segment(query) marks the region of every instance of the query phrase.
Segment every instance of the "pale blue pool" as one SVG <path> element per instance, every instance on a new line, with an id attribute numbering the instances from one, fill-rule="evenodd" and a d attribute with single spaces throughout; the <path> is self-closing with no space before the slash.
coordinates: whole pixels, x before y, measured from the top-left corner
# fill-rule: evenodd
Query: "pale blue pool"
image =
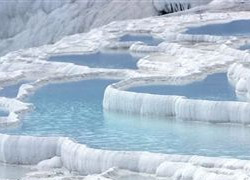
<path id="1" fill-rule="evenodd" d="M 158 39 L 157 39 L 149 35 L 137 35 L 127 34 L 123 36 L 120 39 L 121 42 L 132 41 L 136 41 L 134 42 L 138 41 L 143 42 L 148 45 L 152 46 L 156 46 L 162 42 L 164 40 Z"/>
<path id="2" fill-rule="evenodd" d="M 34 103 L 36 110 L 26 116 L 21 127 L 16 129 L 0 130 L 1 133 L 28 135 L 57 136 L 66 136 L 71 137 L 82 143 L 89 145 L 90 147 L 115 150 L 144 151 L 167 153 L 190 154 L 212 156 L 226 156 L 246 159 L 250 159 L 250 129 L 246 127 L 241 127 L 229 125 L 220 125 L 185 122 L 167 117 L 163 118 L 154 117 L 150 118 L 123 115 L 119 114 L 103 113 L 102 108 L 102 102 L 104 90 L 107 85 L 116 82 L 111 80 L 88 80 L 83 81 L 48 85 L 40 89 L 30 98 L 30 102 Z"/>
<path id="3" fill-rule="evenodd" d="M 0 117 L 7 117 L 9 114 L 9 112 L 2 109 L 0 109 Z"/>
<path id="4" fill-rule="evenodd" d="M 2 89 L 0 89 L 0 97 L 2 97 L 15 98 L 17 96 L 19 89 L 21 85 L 26 83 L 29 81 L 21 81 L 21 82 L 11 85 L 6 86 Z"/>
<path id="5" fill-rule="evenodd" d="M 250 44 L 246 44 L 244 45 L 243 45 L 238 49 L 243 50 L 250 50 Z"/>
<path id="6" fill-rule="evenodd" d="M 73 63 L 77 65 L 81 65 L 86 66 L 93 68 L 101 68 L 120 69 L 135 69 L 137 68 L 136 64 L 138 60 L 138 58 L 134 57 L 127 52 L 115 53 L 110 53 L 98 52 L 96 53 L 91 54 L 75 55 L 66 55 L 52 56 L 49 60 L 49 61 L 62 62 L 68 62 Z"/>
<path id="7" fill-rule="evenodd" d="M 198 27 L 192 27 L 187 29 L 186 33 L 190 34 L 194 34 L 194 35 L 198 34 L 202 35 L 203 34 L 221 36 L 249 36 L 250 34 L 250 20 L 237 20 L 227 23 L 206 25 Z"/>
<path id="8" fill-rule="evenodd" d="M 228 83 L 227 77 L 226 73 L 216 73 L 218 74 L 213 74 L 208 76 L 208 77 L 201 81 L 195 82 L 189 84 L 183 85 L 150 85 L 131 88 L 128 91 L 138 92 L 143 93 L 158 94 L 163 95 L 176 95 L 185 96 L 192 99 L 198 99 L 226 101 L 236 101 L 237 99 L 234 88 Z"/>

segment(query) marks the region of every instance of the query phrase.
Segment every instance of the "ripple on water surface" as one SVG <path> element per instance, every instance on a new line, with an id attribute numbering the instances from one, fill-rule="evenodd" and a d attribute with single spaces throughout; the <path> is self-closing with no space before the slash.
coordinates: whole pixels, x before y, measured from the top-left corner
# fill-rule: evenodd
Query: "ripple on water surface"
<path id="1" fill-rule="evenodd" d="M 190 154 L 210 156 L 225 156 L 250 159 L 250 155 L 249 151 L 250 147 L 250 129 L 246 127 L 227 125 L 219 125 L 187 122 L 171 118 L 141 117 L 107 113 L 103 113 L 102 108 L 102 101 L 105 88 L 110 84 L 116 82 L 111 80 L 87 80 L 83 81 L 48 85 L 38 90 L 29 100 L 36 106 L 36 110 L 26 116 L 21 127 L 16 129 L 2 130 L 1 133 L 32 135 L 40 135 L 45 136 L 49 135 L 64 136 L 70 136 L 80 142 L 88 145 L 94 148 L 117 150 L 126 150 L 147 151 L 165 153 Z"/>

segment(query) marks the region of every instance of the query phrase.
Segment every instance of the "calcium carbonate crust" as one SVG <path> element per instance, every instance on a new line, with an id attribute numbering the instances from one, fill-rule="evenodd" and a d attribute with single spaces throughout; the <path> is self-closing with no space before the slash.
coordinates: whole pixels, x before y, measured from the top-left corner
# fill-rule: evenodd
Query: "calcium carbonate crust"
<path id="1" fill-rule="evenodd" d="M 0 135 L 0 141 L 1 153 L 0 160 L 1 162 L 17 164 L 34 165 L 38 164 L 37 167 L 41 169 L 59 168 L 63 167 L 70 171 L 75 171 L 83 175 L 90 174 L 99 174 L 108 170 L 113 167 L 141 173 L 152 174 L 158 177 L 166 177 L 176 179 L 193 179 L 197 180 L 208 179 L 241 180 L 249 179 L 249 172 L 250 162 L 246 160 L 243 160 L 220 158 L 196 156 L 180 155 L 160 154 L 145 152 L 112 151 L 96 149 L 93 149 L 81 144 L 79 144 L 67 138 L 47 137 L 16 136 Z M 39 151 L 34 151 L 34 149 L 39 149 Z"/>
<path id="2" fill-rule="evenodd" d="M 156 77 L 154 78 L 137 78 L 127 80 L 108 86 L 105 91 L 103 103 L 103 108 L 107 111 L 111 111 L 123 113 L 128 114 L 138 114 L 142 116 L 156 116 L 165 117 L 174 116 L 181 119 L 185 120 L 189 120 L 205 122 L 222 123 L 232 123 L 243 124 L 247 125 L 250 124 L 250 105 L 248 102 L 226 101 L 215 101 L 205 100 L 189 99 L 185 97 L 181 96 L 165 95 L 159 95 L 142 93 L 138 93 L 126 91 L 126 89 L 132 87 L 140 85 L 159 83 L 163 83 L 168 84 L 172 83 L 176 81 L 176 79 L 170 78 L 168 83 L 164 78 L 160 77 Z M 164 81 L 160 82 L 160 78 L 164 79 Z"/>

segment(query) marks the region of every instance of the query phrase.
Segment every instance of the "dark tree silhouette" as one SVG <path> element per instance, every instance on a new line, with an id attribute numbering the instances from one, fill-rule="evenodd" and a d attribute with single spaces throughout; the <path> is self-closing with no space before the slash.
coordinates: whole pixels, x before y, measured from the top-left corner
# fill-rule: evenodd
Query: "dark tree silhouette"
<path id="1" fill-rule="evenodd" d="M 158 10 L 158 15 L 161 15 L 159 16 L 172 13 L 180 11 L 183 11 L 191 8 L 191 4 L 189 3 L 166 3 L 163 10 L 159 11 Z"/>

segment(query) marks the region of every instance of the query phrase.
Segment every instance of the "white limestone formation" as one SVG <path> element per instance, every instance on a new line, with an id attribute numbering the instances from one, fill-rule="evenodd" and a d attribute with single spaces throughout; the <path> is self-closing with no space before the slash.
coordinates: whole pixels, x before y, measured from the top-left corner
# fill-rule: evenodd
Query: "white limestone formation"
<path id="1" fill-rule="evenodd" d="M 85 32 L 92 28 L 107 24 L 112 21 L 119 20 L 139 18 L 155 15 L 156 13 L 150 0 L 124 1 L 115 0 L 109 1 L 105 0 L 101 1 L 86 0 L 88 1 L 74 0 L 48 1 L 38 0 L 13 0 L 11 1 L 0 1 L 0 13 L 2 25 L 3 28 L 0 29 L 0 45 L 1 49 L 0 54 L 4 54 L 8 51 L 37 46 L 50 43 L 54 43 L 63 37 L 69 35 Z"/>
<path id="2" fill-rule="evenodd" d="M 103 102 L 103 106 L 106 111 L 110 111 L 131 114 L 138 114 L 144 116 L 174 116 L 181 119 L 188 120 L 208 122 L 221 123 L 230 123 L 249 124 L 250 122 L 249 118 L 250 114 L 250 104 L 245 102 L 223 101 L 198 100 L 192 99 L 187 99 L 186 97 L 167 95 L 161 95 L 142 93 L 129 92 L 125 90 L 129 87 L 137 86 L 136 80 L 132 80 L 119 83 L 107 87 L 105 93 Z M 151 83 L 146 81 L 147 79 L 143 81 L 148 84 Z M 142 78 L 141 81 L 137 84 L 142 84 Z M 157 81 L 152 81 L 152 83 L 156 83 Z"/>
<path id="3" fill-rule="evenodd" d="M 60 147 L 61 143 L 63 140 L 63 138 L 46 137 L 42 137 L 20 136 L 12 136 L 0 134 L 0 162 L 5 163 L 13 164 L 28 165 L 34 165 L 42 161 L 56 156 L 60 156 Z"/>
<path id="4" fill-rule="evenodd" d="M 228 79 L 236 87 L 236 91 L 249 98 L 249 53 L 236 50 L 229 45 L 238 39 L 234 37 L 218 37 L 203 35 L 190 35 L 182 34 L 187 28 L 199 24 L 222 23 L 249 17 L 249 12 L 218 12 L 198 14 L 180 14 L 176 16 L 154 17 L 138 20 L 133 20 L 114 22 L 86 33 L 66 37 L 59 41 L 63 36 L 85 31 L 89 27 L 96 27 L 111 21 L 152 15 L 155 11 L 150 1 L 124 1 L 118 8 L 114 1 L 104 1 L 100 4 L 91 0 L 79 5 L 79 1 L 41 1 L 35 0 L 20 4 L 21 1 L 5 1 L 0 8 L 3 26 L 0 31 L 0 45 L 2 54 L 12 50 L 50 43 L 54 44 L 11 52 L 0 58 L 0 74 L 1 88 L 6 83 L 19 81 L 21 79 L 31 79 L 33 82 L 21 86 L 17 98 L 9 99 L 4 97 L 0 97 L 0 105 L 10 112 L 9 120 L 0 119 L 1 123 L 9 125 L 13 122 L 20 122 L 22 113 L 32 108 L 25 100 L 40 87 L 49 83 L 62 82 L 73 80 L 98 78 L 129 79 L 110 86 L 106 89 L 103 105 L 106 110 L 145 115 L 152 115 L 175 116 L 183 119 L 210 122 L 249 124 L 250 106 L 248 102 L 219 102 L 187 99 L 186 97 L 172 96 L 164 96 L 126 92 L 127 87 L 161 81 L 170 83 L 184 83 L 202 78 L 207 74 L 219 71 L 226 71 L 229 66 Z M 228 180 L 244 180 L 249 179 L 250 164 L 248 160 L 229 159 L 224 158 L 160 154 L 144 152 L 109 151 L 90 148 L 66 138 L 52 137 L 12 136 L 0 134 L 0 162 L 13 164 L 34 165 L 41 169 L 65 168 L 69 171 L 77 171 L 82 174 L 102 173 L 116 167 L 132 171 L 151 174 L 158 177 L 165 177 L 174 179 L 215 180 L 219 179 Z M 52 62 L 47 61 L 51 55 L 64 54 L 83 54 L 96 52 L 102 48 L 113 49 L 123 48 L 133 52 L 141 52 L 146 53 L 155 52 L 159 53 L 141 59 L 138 63 L 138 70 L 123 70 L 92 68 L 66 63 Z M 117 42 L 120 36 L 129 33 L 150 33 L 157 37 L 161 37 L 165 41 L 156 47 L 152 47 L 129 42 L 123 43 Z M 154 5 L 161 10 L 165 9 L 169 2 L 164 0 Z M 222 1 L 216 0 L 209 7 L 218 7 Z M 131 11 L 125 12 L 120 10 L 126 7 L 131 7 Z M 88 175 L 86 179 L 96 178 L 96 175 Z M 238 5 L 239 1 L 230 1 L 230 4 Z M 100 177 L 108 179 L 103 173 Z M 122 12 L 117 17 L 113 15 Z M 97 13 L 102 9 L 104 13 Z M 144 7 L 138 11 L 138 7 Z M 83 10 L 90 8 L 88 12 Z M 135 13 L 130 12 L 136 9 Z"/>

